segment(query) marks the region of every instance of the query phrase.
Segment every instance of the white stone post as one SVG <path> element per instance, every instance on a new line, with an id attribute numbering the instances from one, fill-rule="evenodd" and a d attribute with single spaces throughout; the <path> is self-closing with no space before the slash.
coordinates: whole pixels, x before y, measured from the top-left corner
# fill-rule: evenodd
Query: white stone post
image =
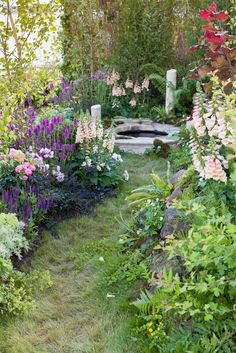
<path id="1" fill-rule="evenodd" d="M 100 123 L 101 119 L 101 105 L 98 104 L 96 105 L 91 106 L 91 116 L 93 121 L 99 121 Z"/>
<path id="2" fill-rule="evenodd" d="M 171 69 L 167 71 L 166 80 L 166 99 L 165 106 L 166 112 L 169 112 L 171 108 L 171 104 L 173 103 L 174 98 L 173 89 L 176 88 L 177 80 L 177 72 L 175 69 Z"/>

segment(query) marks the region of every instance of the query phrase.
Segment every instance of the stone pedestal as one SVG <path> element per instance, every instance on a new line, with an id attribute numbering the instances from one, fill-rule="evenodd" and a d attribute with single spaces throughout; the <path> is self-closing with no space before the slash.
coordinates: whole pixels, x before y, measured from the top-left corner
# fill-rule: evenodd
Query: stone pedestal
<path id="1" fill-rule="evenodd" d="M 95 105 L 91 106 L 91 114 L 92 120 L 100 122 L 101 120 L 101 105 L 97 104 L 99 105 Z"/>
<path id="2" fill-rule="evenodd" d="M 169 112 L 171 110 L 171 106 L 173 102 L 174 98 L 173 89 L 177 88 L 176 87 L 177 79 L 177 71 L 174 69 L 172 69 L 167 71 L 166 80 L 166 102 L 165 106 L 166 112 Z"/>

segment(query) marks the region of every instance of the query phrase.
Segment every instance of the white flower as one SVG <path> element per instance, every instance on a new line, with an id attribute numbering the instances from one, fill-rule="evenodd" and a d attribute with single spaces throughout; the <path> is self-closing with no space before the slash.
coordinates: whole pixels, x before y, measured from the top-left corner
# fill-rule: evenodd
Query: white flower
<path id="1" fill-rule="evenodd" d="M 61 170 L 60 166 L 58 166 L 55 168 L 57 169 L 52 171 L 52 175 L 55 176 L 57 181 L 59 182 L 63 182 L 64 180 L 64 173 L 61 172 Z"/>
<path id="2" fill-rule="evenodd" d="M 99 257 L 99 261 L 101 262 L 105 262 L 104 258 L 103 257 Z"/>
<path id="3" fill-rule="evenodd" d="M 113 159 L 117 161 L 122 163 L 123 162 L 122 158 L 119 154 L 115 153 L 113 153 L 112 156 Z"/>
<path id="4" fill-rule="evenodd" d="M 64 180 L 64 174 L 60 172 L 60 174 L 59 172 L 56 178 L 58 182 L 63 182 Z"/>
<path id="5" fill-rule="evenodd" d="M 129 174 L 127 170 L 125 170 L 123 175 L 126 182 L 127 181 L 129 180 Z"/>
<path id="6" fill-rule="evenodd" d="M 107 293 L 107 296 L 105 297 L 110 298 L 115 298 L 115 295 Z"/>
<path id="7" fill-rule="evenodd" d="M 150 84 L 149 78 L 146 77 L 143 82 L 142 85 L 142 89 L 146 89 L 148 92 L 149 88 L 149 84 Z"/>
<path id="8" fill-rule="evenodd" d="M 135 98 L 132 98 L 129 102 L 130 106 L 135 107 L 137 104 L 137 102 Z"/>
<path id="9" fill-rule="evenodd" d="M 131 88 L 132 90 L 133 86 L 133 82 L 131 80 L 127 79 L 125 83 L 125 87 L 127 88 Z"/>
<path id="10" fill-rule="evenodd" d="M 54 151 L 51 150 L 47 148 L 41 148 L 41 150 L 39 152 L 45 159 L 50 158 L 50 159 L 54 158 Z"/>
<path id="11" fill-rule="evenodd" d="M 43 164 L 40 166 L 40 170 L 44 172 L 48 171 L 49 169 L 49 164 Z"/>
<path id="12" fill-rule="evenodd" d="M 92 163 L 91 158 L 90 160 L 89 156 L 86 156 L 85 158 L 85 162 L 87 167 L 91 167 Z"/>

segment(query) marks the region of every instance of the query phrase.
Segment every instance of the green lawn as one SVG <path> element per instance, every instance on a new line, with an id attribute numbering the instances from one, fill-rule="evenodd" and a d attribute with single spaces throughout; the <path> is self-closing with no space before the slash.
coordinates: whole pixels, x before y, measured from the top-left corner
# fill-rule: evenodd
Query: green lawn
<path id="1" fill-rule="evenodd" d="M 133 308 L 129 304 L 130 299 L 134 297 L 138 284 L 130 285 L 126 283 L 109 288 L 103 280 L 103 270 L 109 268 L 110 262 L 115 263 L 119 255 L 112 251 L 113 256 L 109 258 L 108 250 L 103 255 L 105 262 L 99 261 L 99 254 L 92 250 L 104 239 L 108 247 L 114 247 L 122 231 L 122 226 L 117 220 L 121 213 L 124 219 L 129 219 L 130 210 L 125 199 L 128 192 L 141 185 L 149 183 L 152 170 L 158 171 L 161 175 L 165 170 L 165 160 L 152 157 L 128 154 L 124 156 L 125 165 L 130 175 L 130 181 L 119 190 L 118 196 L 107 199 L 96 207 L 96 217 L 92 216 L 79 217 L 64 221 L 59 226 L 60 237 L 56 239 L 47 234 L 44 242 L 36 254 L 32 266 L 37 269 L 46 269 L 50 271 L 54 286 L 37 295 L 36 299 L 37 305 L 35 311 L 31 312 L 27 317 L 8 319 L 0 324 L 0 353 L 7 353 L 145 353 L 145 348 L 141 347 L 141 343 L 137 343 L 131 329 L 134 318 Z M 91 258 L 82 267 L 80 271 L 75 272 L 75 262 L 71 255 L 80 251 L 86 245 L 91 248 Z M 114 294 L 115 298 L 107 298 L 107 293 Z"/>

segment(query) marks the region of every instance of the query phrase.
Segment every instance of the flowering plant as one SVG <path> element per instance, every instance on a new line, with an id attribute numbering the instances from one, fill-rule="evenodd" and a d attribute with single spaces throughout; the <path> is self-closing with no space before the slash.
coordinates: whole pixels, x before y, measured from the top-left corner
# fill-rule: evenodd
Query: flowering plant
<path id="1" fill-rule="evenodd" d="M 88 114 L 81 114 L 78 123 L 77 132 L 75 141 L 77 146 L 77 148 L 73 156 L 73 160 L 69 164 L 74 174 L 81 178 L 85 183 L 103 186 L 115 186 L 121 181 L 128 178 L 127 171 L 123 177 L 118 171 L 118 166 L 122 161 L 122 157 L 114 152 L 114 148 L 115 138 L 114 134 L 105 132 L 101 123 L 92 120 Z"/>
<path id="2" fill-rule="evenodd" d="M 192 115 L 192 126 L 191 131 L 190 146 L 192 153 L 194 167 L 202 179 L 211 179 L 218 181 L 227 182 L 227 175 L 226 171 L 228 167 L 228 162 L 227 158 L 226 147 L 230 147 L 235 141 L 231 124 L 231 119 L 226 115 L 227 109 L 223 88 L 220 87 L 218 78 L 216 76 L 213 81 L 213 92 L 212 99 L 208 99 L 204 97 L 200 88 L 194 99 L 194 109 Z"/>
<path id="3" fill-rule="evenodd" d="M 144 112 L 147 107 L 147 93 L 149 90 L 149 86 L 150 82 L 148 77 L 145 77 L 142 83 L 137 82 L 139 81 L 134 82 L 128 78 L 123 83 L 120 77 L 120 74 L 113 69 L 111 75 L 107 77 L 107 85 L 111 87 L 112 103 L 112 107 L 115 112 L 125 116 L 132 116 L 136 117 L 144 113 Z"/>
<path id="4" fill-rule="evenodd" d="M 0 155 L 0 164 L 1 188 L 6 186 L 9 187 L 15 186 L 17 184 L 21 184 L 27 181 L 31 177 L 32 177 L 36 170 L 36 165 L 35 161 L 20 150 L 17 150 L 13 148 L 8 152 L 10 153 Z"/>

